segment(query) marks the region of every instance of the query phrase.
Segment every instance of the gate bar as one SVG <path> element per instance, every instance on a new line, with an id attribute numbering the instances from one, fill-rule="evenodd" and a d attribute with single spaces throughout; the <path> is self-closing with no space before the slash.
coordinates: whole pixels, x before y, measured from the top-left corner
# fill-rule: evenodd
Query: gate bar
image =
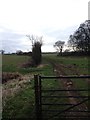
<path id="1" fill-rule="evenodd" d="M 86 75 L 82 76 L 84 75 L 78 76 L 64 76 L 60 75 L 62 76 L 41 76 L 41 79 L 52 79 L 50 80 L 54 79 L 67 78 L 74 78 L 72 79 L 79 78 L 90 78 L 90 75 Z"/>

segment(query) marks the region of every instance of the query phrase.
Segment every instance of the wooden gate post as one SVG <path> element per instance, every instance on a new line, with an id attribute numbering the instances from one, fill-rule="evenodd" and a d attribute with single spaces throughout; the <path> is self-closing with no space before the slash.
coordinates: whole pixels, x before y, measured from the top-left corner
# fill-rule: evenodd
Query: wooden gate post
<path id="1" fill-rule="evenodd" d="M 42 120 L 42 97 L 40 96 L 42 96 L 41 92 L 42 94 L 41 83 L 41 76 L 39 76 L 39 110 L 40 120 Z"/>
<path id="2" fill-rule="evenodd" d="M 35 91 L 35 106 L 36 112 L 35 110 L 36 114 L 36 120 L 42 120 L 42 118 L 41 111 L 42 113 L 41 108 L 41 88 L 40 90 L 41 86 L 41 83 L 39 79 L 39 76 L 38 75 L 34 75 L 34 79 Z"/>

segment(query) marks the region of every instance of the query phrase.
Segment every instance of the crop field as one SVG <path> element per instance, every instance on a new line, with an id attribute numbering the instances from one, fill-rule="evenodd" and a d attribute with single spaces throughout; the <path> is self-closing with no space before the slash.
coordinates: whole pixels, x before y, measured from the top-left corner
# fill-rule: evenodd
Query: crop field
<path id="1" fill-rule="evenodd" d="M 3 85 L 2 83 L 3 97 L 3 110 L 2 114 L 3 118 L 8 118 L 6 119 L 13 118 L 30 118 L 34 120 L 35 118 L 35 103 L 34 84 L 34 75 L 37 74 L 44 76 L 49 76 L 68 75 L 90 75 L 89 61 L 89 57 L 66 57 L 58 57 L 54 54 L 43 54 L 42 57 L 42 64 L 36 67 L 25 67 L 24 64 L 29 62 L 31 59 L 31 57 L 27 56 L 9 55 L 3 55 L 2 58 L 2 70 L 4 74 L 13 74 L 13 76 L 17 75 L 16 79 L 14 76 L 13 78 L 9 80 L 9 77 L 8 80 Z M 62 82 L 61 82 L 57 80 L 45 80 L 42 82 L 43 88 L 51 89 L 58 88 L 62 88 Z M 76 80 L 72 80 L 74 84 L 77 88 L 84 88 L 88 90 L 88 84 L 89 80 L 87 79 L 78 79 Z M 59 100 L 55 100 L 51 102 L 68 102 L 68 100 L 66 99 L 61 99 Z M 82 92 L 79 94 L 84 95 L 88 95 L 88 92 Z M 61 95 L 66 93 L 60 93 L 60 95 Z M 62 107 L 59 109 L 63 109 L 63 107 Z M 47 99 L 46 102 L 48 102 Z M 48 94 L 49 95 L 52 93 Z M 55 94 L 57 94 L 56 92 Z M 53 118 L 52 120 L 54 120 Z"/>

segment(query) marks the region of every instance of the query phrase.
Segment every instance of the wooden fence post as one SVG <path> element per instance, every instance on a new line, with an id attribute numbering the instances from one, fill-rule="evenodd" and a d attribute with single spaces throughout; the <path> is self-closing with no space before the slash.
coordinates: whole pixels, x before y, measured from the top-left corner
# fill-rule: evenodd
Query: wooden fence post
<path id="1" fill-rule="evenodd" d="M 39 114 L 38 110 L 39 108 L 39 104 L 38 91 L 38 75 L 34 75 L 34 79 L 35 91 L 35 110 L 36 120 L 39 120 Z"/>
<path id="2" fill-rule="evenodd" d="M 34 79 L 35 91 L 35 104 L 36 112 L 35 110 L 36 114 L 36 120 L 42 120 L 42 118 L 41 111 L 42 113 L 41 109 L 42 111 L 41 106 L 41 80 L 38 75 L 34 75 Z"/>
<path id="3" fill-rule="evenodd" d="M 41 86 L 41 76 L 39 76 L 39 110 L 40 120 L 42 120 L 42 100 L 41 95 L 42 91 Z"/>

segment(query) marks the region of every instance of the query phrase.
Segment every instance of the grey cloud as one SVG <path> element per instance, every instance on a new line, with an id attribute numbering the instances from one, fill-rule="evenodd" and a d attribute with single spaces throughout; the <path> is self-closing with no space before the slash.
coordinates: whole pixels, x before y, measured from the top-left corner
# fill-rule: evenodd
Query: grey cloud
<path id="1" fill-rule="evenodd" d="M 70 34 L 74 34 L 72 33 L 76 30 L 78 26 L 76 25 L 77 26 L 72 26 L 67 28 L 63 30 L 59 29 L 55 30 L 46 29 L 48 30 L 44 31 L 46 34 L 47 35 L 51 37 L 57 38 L 55 39 L 57 40 L 61 39 L 59 40 L 68 40 Z"/>
<path id="2" fill-rule="evenodd" d="M 14 31 L 1 26 L 0 27 L 0 44 L 2 40 L 2 49 L 3 49 L 7 52 L 16 52 L 16 50 L 21 50 L 25 51 L 27 50 L 31 50 L 31 48 L 30 44 L 24 44 L 28 42 L 27 41 L 23 41 L 23 40 L 25 37 L 25 35 L 24 34 L 20 34 L 15 32 Z M 45 51 L 47 46 L 47 50 L 51 45 L 53 50 L 53 46 L 56 41 L 59 40 L 67 41 L 69 39 L 69 35 L 72 34 L 73 34 L 73 32 L 78 28 L 77 24 L 76 26 L 72 26 L 63 30 L 59 29 L 56 30 L 49 28 L 42 30 L 42 33 L 48 37 L 51 37 L 50 40 L 45 40 L 45 44 L 43 46 L 43 50 L 45 47 Z M 0 46 L 1 48 L 1 44 Z"/>
<path id="3" fill-rule="evenodd" d="M 20 34 L 16 33 L 12 30 L 5 28 L 1 26 L 0 27 L 0 42 L 2 45 L 2 49 L 3 49 L 7 52 L 11 52 L 9 51 L 15 52 L 16 50 L 25 48 L 25 46 L 22 46 L 22 38 L 26 37 L 25 36 L 24 34 Z"/>
<path id="4" fill-rule="evenodd" d="M 9 29 L 2 27 L 0 27 L 2 31 L 0 33 L 0 40 L 4 41 L 9 40 L 11 42 L 12 40 L 16 41 L 14 40 L 19 39 L 23 37 L 24 35 L 16 33 L 13 31 Z"/>

